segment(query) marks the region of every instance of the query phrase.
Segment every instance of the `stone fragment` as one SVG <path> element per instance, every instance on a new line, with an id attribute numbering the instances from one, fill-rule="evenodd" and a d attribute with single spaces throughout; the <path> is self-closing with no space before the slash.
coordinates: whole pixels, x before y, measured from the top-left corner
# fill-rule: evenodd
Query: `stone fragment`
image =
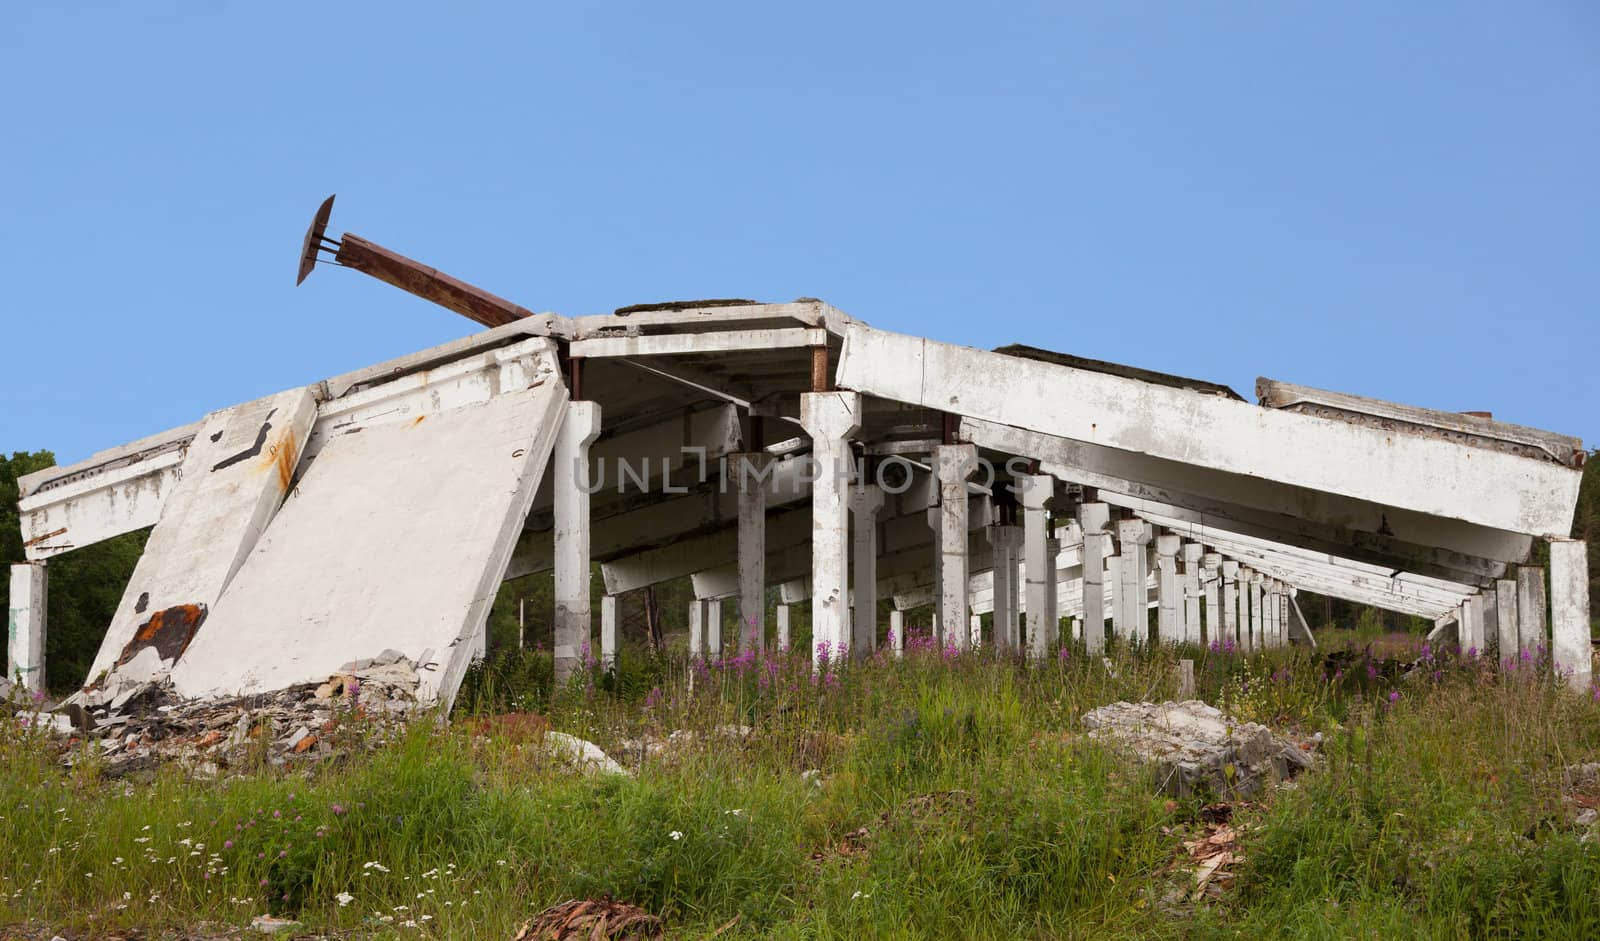
<path id="1" fill-rule="evenodd" d="M 553 756 L 574 765 L 583 772 L 622 775 L 629 775 L 628 771 L 610 757 L 596 745 L 580 738 L 561 732 L 547 731 L 544 736 L 545 749 Z"/>
<path id="2" fill-rule="evenodd" d="M 1308 751 L 1259 724 L 1235 722 L 1213 706 L 1194 700 L 1181 702 L 1145 703 L 1118 702 L 1092 710 L 1082 718 L 1092 737 L 1119 746 L 1154 770 L 1161 790 L 1178 798 L 1198 794 L 1247 797 L 1312 765 L 1314 759 Z"/>

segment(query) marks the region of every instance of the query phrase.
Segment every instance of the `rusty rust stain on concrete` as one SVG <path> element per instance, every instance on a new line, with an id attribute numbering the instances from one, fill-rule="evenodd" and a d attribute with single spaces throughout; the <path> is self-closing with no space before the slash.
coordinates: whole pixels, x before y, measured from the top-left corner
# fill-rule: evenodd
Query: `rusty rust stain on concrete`
<path id="1" fill-rule="evenodd" d="M 174 662 L 183 654 L 207 616 L 208 610 L 204 604 L 183 604 L 157 611 L 136 629 L 134 636 L 123 649 L 113 669 L 120 668 L 131 660 L 142 650 L 153 647 L 163 661 Z"/>

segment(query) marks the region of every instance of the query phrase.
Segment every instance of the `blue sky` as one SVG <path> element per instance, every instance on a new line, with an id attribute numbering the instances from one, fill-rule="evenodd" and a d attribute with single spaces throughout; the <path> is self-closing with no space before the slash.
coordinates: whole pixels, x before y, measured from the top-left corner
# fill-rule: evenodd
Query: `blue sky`
<path id="1" fill-rule="evenodd" d="M 329 268 L 292 287 L 298 242 L 317 202 L 337 191 L 333 232 L 354 231 L 536 309 L 581 315 L 644 301 L 718 296 L 821 297 L 874 325 L 982 347 L 1021 342 L 1225 382 L 1250 397 L 1256 375 L 1445 409 L 1492 409 L 1500 418 L 1600 440 L 1595 373 L 1600 260 L 1600 11 L 1590 3 L 1318 3 L 985 5 L 688 3 L 441 6 L 400 4 L 32 4 L 8 8 L 0 34 L 0 269 L 5 275 L 0 451 L 51 448 L 66 462 L 223 407 L 464 335 L 475 325 L 358 274 Z"/>

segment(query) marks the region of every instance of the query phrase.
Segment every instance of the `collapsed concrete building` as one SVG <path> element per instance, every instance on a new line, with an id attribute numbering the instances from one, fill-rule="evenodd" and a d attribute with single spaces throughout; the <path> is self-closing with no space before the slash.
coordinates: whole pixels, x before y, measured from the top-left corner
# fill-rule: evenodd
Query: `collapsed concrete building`
<path id="1" fill-rule="evenodd" d="M 810 603 L 814 657 L 839 659 L 905 643 L 904 611 L 932 603 L 939 642 L 964 650 L 980 644 L 1041 659 L 1069 640 L 1096 654 L 1110 642 L 1265 647 L 1315 640 L 1295 599 L 1300 589 L 1430 619 L 1464 649 L 1501 658 L 1543 646 L 1577 688 L 1592 683 L 1586 551 L 1570 534 L 1584 453 L 1580 440 L 1470 415 L 1416 408 L 1260 379 L 1254 404 L 1221 385 L 1022 347 L 985 351 L 872 328 L 820 301 L 672 303 L 575 318 L 534 313 L 349 234 L 338 242 L 324 235 L 331 198 L 307 235 L 301 279 L 322 252 L 490 327 L 433 349 L 214 412 L 189 425 L 22 478 L 20 512 L 28 562 L 12 568 L 8 675 L 42 688 L 47 560 L 120 533 L 155 527 L 92 667 L 85 694 L 102 697 L 160 679 L 186 697 L 237 695 L 317 681 L 383 650 L 400 651 L 423 671 L 422 697 L 450 702 L 470 661 L 484 652 L 487 612 L 502 580 L 553 570 L 556 665 L 565 676 L 592 650 L 615 656 L 618 595 L 670 579 L 692 578 L 690 653 L 720 655 L 724 601 L 738 610 L 734 645 L 789 644 L 789 605 Z M 1528 563 L 1536 539 L 1549 543 L 1549 578 Z M 599 612 L 591 611 L 591 562 L 605 583 Z M 879 624 L 879 598 L 893 598 L 894 612 Z M 781 599 L 767 624 L 769 590 Z"/>

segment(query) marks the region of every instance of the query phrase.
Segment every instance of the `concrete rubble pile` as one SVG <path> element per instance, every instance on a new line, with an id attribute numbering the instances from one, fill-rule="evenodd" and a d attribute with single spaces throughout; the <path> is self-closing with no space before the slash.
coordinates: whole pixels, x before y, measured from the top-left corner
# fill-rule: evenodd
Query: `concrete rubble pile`
<path id="1" fill-rule="evenodd" d="M 388 650 L 378 657 L 351 662 L 323 683 L 297 685 L 269 693 L 242 697 L 185 700 L 175 694 L 169 680 L 142 684 L 106 698 L 88 694 L 63 706 L 58 719 L 69 719 L 74 733 L 95 742 L 107 776 L 118 777 L 166 763 L 177 763 L 199 777 L 218 777 L 233 769 L 268 763 L 278 766 L 322 761 L 349 747 L 376 745 L 391 738 L 414 715 L 430 707 L 418 700 L 419 672 L 415 663 L 396 651 Z M 62 756 L 64 765 L 84 760 L 84 751 L 75 747 Z"/>
<path id="2" fill-rule="evenodd" d="M 1153 703 L 1118 702 L 1089 711 L 1082 719 L 1092 738 L 1108 741 L 1131 752 L 1141 764 L 1152 767 L 1163 790 L 1177 798 L 1201 794 L 1248 797 L 1313 765 L 1312 743 L 1298 744 L 1280 736 L 1261 724 L 1234 721 L 1216 708 L 1200 701 Z"/>

